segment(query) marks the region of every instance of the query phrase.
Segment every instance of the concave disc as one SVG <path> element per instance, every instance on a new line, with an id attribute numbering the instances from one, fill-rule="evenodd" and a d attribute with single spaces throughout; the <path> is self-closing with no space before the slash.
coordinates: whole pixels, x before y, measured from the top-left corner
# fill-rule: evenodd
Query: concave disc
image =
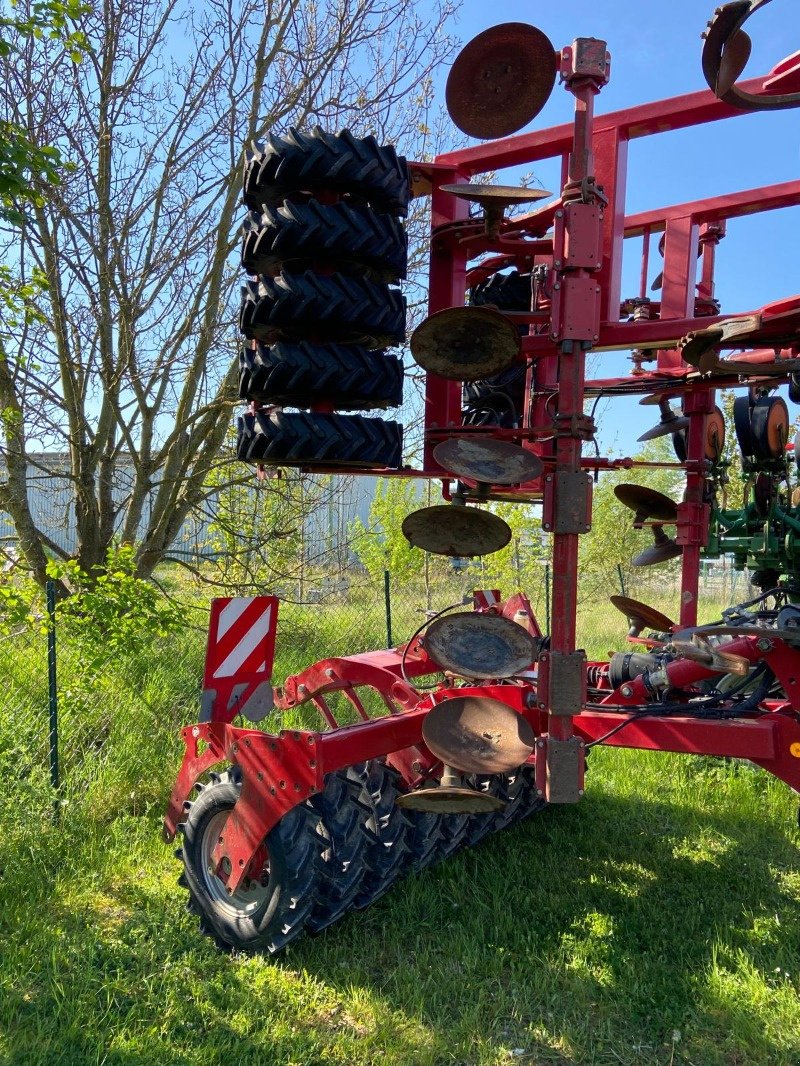
<path id="1" fill-rule="evenodd" d="M 518 624 L 502 616 L 472 612 L 461 612 L 440 617 L 431 623 L 422 640 L 423 647 L 431 659 L 444 669 L 463 677 L 474 678 L 498 678 L 509 677 L 528 668 L 537 657 L 538 645 L 534 638 Z"/>
<path id="2" fill-rule="evenodd" d="M 485 208 L 503 208 L 518 204 L 533 202 L 551 197 L 553 193 L 542 189 L 513 186 L 462 183 L 458 184 L 443 184 L 440 188 L 444 191 Z"/>
<path id="3" fill-rule="evenodd" d="M 466 381 L 480 380 L 501 372 L 516 362 L 521 350 L 521 339 L 517 328 L 499 311 L 486 307 L 464 307 L 445 308 L 430 316 L 415 330 L 410 339 L 410 348 L 415 361 L 426 371 L 451 380 Z"/>
<path id="4" fill-rule="evenodd" d="M 508 772 L 522 765 L 532 752 L 535 744 L 535 735 L 529 722 L 503 702 L 489 697 L 454 697 L 434 706 L 424 719 L 422 729 L 423 739 L 430 751 L 447 765 L 467 773 L 491 774 Z"/>
<path id="5" fill-rule="evenodd" d="M 685 416 L 680 416 L 673 413 L 672 417 L 663 420 L 636 439 L 640 442 L 650 441 L 662 436 L 670 435 L 688 428 L 689 424 L 689 419 Z"/>
<path id="6" fill-rule="evenodd" d="M 451 68 L 446 85 L 446 102 L 448 113 L 457 127 L 469 136 L 480 139 L 491 139 L 511 135 L 532 121 L 545 105 L 554 88 L 558 63 L 557 54 L 552 43 L 542 31 L 529 24 L 514 22 L 495 26 L 478 35 L 462 49 Z"/>
<path id="7" fill-rule="evenodd" d="M 450 786 L 440 786 L 421 789 L 399 796 L 396 800 L 396 805 L 404 809 L 439 814 L 476 814 L 496 812 L 506 806 L 506 801 L 490 794 L 474 790 Z"/>
<path id="8" fill-rule="evenodd" d="M 657 406 L 666 399 L 670 400 L 676 398 L 680 393 L 670 392 L 666 391 L 652 393 L 644 396 L 639 400 L 639 404 L 645 406 Z"/>
<path id="9" fill-rule="evenodd" d="M 751 431 L 755 457 L 761 459 L 777 459 L 783 456 L 786 443 L 788 441 L 790 420 L 786 403 L 781 397 L 760 397 L 753 406 L 751 412 Z"/>
<path id="10" fill-rule="evenodd" d="M 642 521 L 651 518 L 658 521 L 674 523 L 677 519 L 677 506 L 673 500 L 661 493 L 643 486 L 627 483 L 615 486 L 614 495 L 627 507 L 634 511 L 636 519 Z"/>
<path id="11" fill-rule="evenodd" d="M 541 460 L 533 453 L 513 443 L 491 439 L 469 437 L 459 438 L 455 437 L 438 444 L 433 451 L 434 459 L 447 471 L 459 477 L 495 485 L 514 485 L 538 479 L 544 469 Z"/>
<path id="12" fill-rule="evenodd" d="M 402 523 L 402 532 L 411 545 L 432 553 L 454 557 L 465 557 L 486 555 L 497 551 L 509 544 L 511 537 L 511 529 L 505 521 L 490 512 L 472 507 L 451 505 L 439 505 L 418 510 L 408 515 Z"/>
<path id="13" fill-rule="evenodd" d="M 610 601 L 615 608 L 625 615 L 630 623 L 641 628 L 647 627 L 658 632 L 668 632 L 672 630 L 674 623 L 669 618 L 653 608 L 643 603 L 621 595 L 614 595 L 610 597 Z"/>
<path id="14" fill-rule="evenodd" d="M 723 411 L 718 407 L 708 416 L 706 423 L 705 450 L 705 456 L 709 461 L 716 462 L 722 457 L 725 441 L 725 421 Z"/>
<path id="15" fill-rule="evenodd" d="M 655 538 L 655 544 L 637 555 L 632 561 L 631 565 L 637 567 L 656 565 L 682 555 L 682 547 L 664 534 L 661 527 L 657 526 L 652 528 Z"/>

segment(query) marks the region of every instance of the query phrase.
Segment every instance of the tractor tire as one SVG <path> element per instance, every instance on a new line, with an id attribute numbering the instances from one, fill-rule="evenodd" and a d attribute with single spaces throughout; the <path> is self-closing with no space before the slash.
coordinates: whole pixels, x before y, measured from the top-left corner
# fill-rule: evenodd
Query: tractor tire
<path id="1" fill-rule="evenodd" d="M 307 271 L 300 274 L 282 273 L 275 278 L 262 277 L 243 286 L 240 319 L 240 331 L 250 339 L 269 342 L 282 340 L 363 344 L 372 349 L 403 342 L 405 338 L 405 301 L 400 291 L 382 283 L 335 274 L 326 277 Z"/>
<path id="2" fill-rule="evenodd" d="M 250 275 L 271 274 L 282 265 L 294 274 L 313 267 L 331 268 L 385 282 L 397 281 L 407 276 L 407 240 L 402 223 L 392 216 L 344 203 L 324 204 L 312 200 L 305 203 L 284 202 L 279 208 L 267 208 L 260 214 L 254 211 L 244 226 L 242 266 Z"/>
<path id="3" fill-rule="evenodd" d="M 397 422 L 346 415 L 307 413 L 287 413 L 279 410 L 242 415 L 238 421 L 237 457 L 242 460 L 281 466 L 300 466 L 361 467 L 374 469 L 399 468 L 402 457 L 402 426 Z"/>
<path id="4" fill-rule="evenodd" d="M 239 797 L 241 785 L 231 773 L 214 775 L 210 784 L 201 787 L 199 798 L 186 804 L 187 818 L 182 824 L 183 844 L 176 852 L 185 867 L 179 883 L 189 891 L 188 909 L 199 916 L 201 932 L 210 937 L 224 950 L 275 953 L 301 933 L 316 901 L 321 872 L 320 844 L 318 833 L 318 816 L 311 806 L 303 804 L 290 810 L 267 835 L 264 845 L 264 860 L 259 880 L 251 879 L 229 897 L 222 880 L 209 870 L 211 854 L 220 832 Z"/>
<path id="5" fill-rule="evenodd" d="M 496 274 L 470 289 L 468 302 L 472 306 L 494 305 L 502 311 L 528 311 L 531 306 L 532 291 L 530 274 L 521 274 L 516 270 L 508 274 Z M 528 332 L 528 326 L 520 326 L 521 335 L 526 336 Z"/>
<path id="6" fill-rule="evenodd" d="M 410 824 L 405 812 L 397 805 L 399 773 L 378 759 L 350 768 L 358 775 L 362 788 L 362 802 L 369 804 L 369 813 L 365 826 L 369 839 L 365 855 L 365 871 L 358 891 L 353 900 L 353 907 L 360 910 L 365 908 L 380 898 L 409 867 L 408 835 Z"/>
<path id="7" fill-rule="evenodd" d="M 404 810 L 409 823 L 407 834 L 407 844 L 409 852 L 409 861 L 411 869 L 418 872 L 427 868 L 440 859 L 439 846 L 443 839 L 441 816 L 436 813 L 411 810 Z"/>
<path id="8" fill-rule="evenodd" d="M 327 776 L 323 792 L 313 797 L 308 801 L 319 816 L 323 864 L 317 897 L 306 924 L 307 931 L 315 935 L 331 925 L 352 908 L 354 900 L 359 893 L 366 869 L 365 856 L 371 840 L 366 824 L 372 813 L 372 806 L 362 794 L 362 784 L 357 774 L 348 769 Z"/>
<path id="9" fill-rule="evenodd" d="M 323 402 L 328 403 L 338 410 L 365 410 L 398 406 L 402 403 L 403 385 L 403 363 L 401 358 L 380 351 L 372 352 L 362 346 L 294 344 L 282 342 L 270 347 L 259 344 L 255 349 L 245 348 L 240 352 L 240 395 L 242 399 L 261 405 L 271 404 L 306 407 Z"/>
<path id="10" fill-rule="evenodd" d="M 333 191 L 350 194 L 366 201 L 375 209 L 406 216 L 410 197 L 410 180 L 406 160 L 390 146 L 380 146 L 374 137 L 357 138 L 347 129 L 336 136 L 317 127 L 308 134 L 291 127 L 286 137 L 270 135 L 262 142 L 255 142 L 245 161 L 243 195 L 246 205 L 253 210 L 279 203 L 287 196 L 301 192 Z"/>
<path id="11" fill-rule="evenodd" d="M 487 379 L 466 384 L 463 389 L 463 402 L 466 423 L 475 425 L 490 424 L 508 428 L 521 424 L 524 409 L 526 370 L 525 364 L 517 364 Z M 531 308 L 531 275 L 514 271 L 508 275 L 497 274 L 469 290 L 469 306 L 493 305 L 504 311 L 525 311 Z M 517 327 L 521 336 L 528 336 L 528 325 Z"/>

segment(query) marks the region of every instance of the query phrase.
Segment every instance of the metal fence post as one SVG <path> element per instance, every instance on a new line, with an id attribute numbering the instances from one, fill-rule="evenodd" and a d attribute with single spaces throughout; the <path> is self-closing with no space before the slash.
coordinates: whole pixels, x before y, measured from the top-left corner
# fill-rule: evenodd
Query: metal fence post
<path id="1" fill-rule="evenodd" d="M 621 594 L 626 597 L 626 592 L 621 564 L 618 563 L 617 565 Z"/>
<path id="2" fill-rule="evenodd" d="M 387 648 L 393 647 L 392 631 L 391 604 L 390 573 L 388 569 L 384 569 L 384 587 L 385 607 L 387 642 Z"/>
<path id="3" fill-rule="evenodd" d="M 49 725 L 49 755 L 51 784 L 54 790 L 59 789 L 58 727 L 58 704 L 56 658 L 56 605 L 55 582 L 49 579 L 46 583 L 46 596 L 48 619 L 47 636 L 48 658 Z"/>

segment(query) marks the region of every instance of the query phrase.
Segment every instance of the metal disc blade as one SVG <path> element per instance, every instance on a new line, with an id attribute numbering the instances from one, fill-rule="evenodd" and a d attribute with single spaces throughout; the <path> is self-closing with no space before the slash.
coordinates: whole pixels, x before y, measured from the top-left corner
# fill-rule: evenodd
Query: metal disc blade
<path id="1" fill-rule="evenodd" d="M 538 647 L 536 640 L 518 624 L 502 616 L 472 612 L 462 612 L 441 617 L 430 624 L 422 640 L 423 647 L 431 659 L 444 669 L 466 678 L 498 678 L 509 677 L 528 668 L 537 657 Z"/>
<path id="2" fill-rule="evenodd" d="M 662 392 L 652 393 L 642 397 L 639 401 L 639 404 L 645 406 L 659 406 L 663 400 L 672 400 L 680 394 L 673 392 L 664 391 Z"/>
<path id="3" fill-rule="evenodd" d="M 640 436 L 637 440 L 643 442 L 655 439 L 662 436 L 671 435 L 676 432 L 679 432 L 689 427 L 689 421 L 688 417 L 675 415 L 674 417 L 667 420 L 662 421 Z"/>
<path id="4" fill-rule="evenodd" d="M 445 764 L 466 773 L 492 774 L 509 772 L 523 764 L 532 752 L 535 744 L 535 735 L 529 722 L 503 702 L 487 697 L 452 697 L 433 707 L 423 720 L 422 732 L 424 741 L 431 752 Z"/>
<path id="5" fill-rule="evenodd" d="M 706 423 L 705 456 L 709 461 L 715 462 L 720 460 L 724 451 L 725 439 L 725 421 L 723 411 L 718 407 L 708 416 Z"/>
<path id="6" fill-rule="evenodd" d="M 541 189 L 510 186 L 464 183 L 460 184 L 446 184 L 441 186 L 442 190 L 467 201 L 475 203 L 484 208 L 506 208 L 514 205 L 538 201 L 553 196 L 551 192 Z"/>
<path id="7" fill-rule="evenodd" d="M 505 521 L 490 512 L 472 507 L 449 505 L 441 505 L 421 509 L 408 515 L 402 523 L 402 532 L 412 545 L 434 554 L 456 557 L 483 556 L 497 551 L 509 544 L 511 537 L 511 529 Z"/>
<path id="8" fill-rule="evenodd" d="M 636 626 L 640 629 L 647 627 L 658 632 L 670 632 L 675 625 L 669 618 L 653 608 L 643 603 L 621 595 L 614 595 L 610 597 L 610 601 L 615 608 L 625 615 L 632 626 Z"/>
<path id="9" fill-rule="evenodd" d="M 635 512 L 635 521 L 644 521 L 651 518 L 658 521 L 674 523 L 677 519 L 677 504 L 664 494 L 640 485 L 626 483 L 615 486 L 614 495 L 627 507 Z"/>
<path id="10" fill-rule="evenodd" d="M 478 35 L 462 49 L 451 68 L 446 85 L 446 102 L 448 113 L 456 126 L 470 137 L 488 139 L 503 137 L 513 134 L 532 121 L 545 105 L 554 88 L 558 63 L 557 54 L 552 43 L 542 31 L 527 24 L 514 22 L 495 26 Z"/>
<path id="11" fill-rule="evenodd" d="M 750 57 L 752 49 L 752 42 L 746 31 L 739 29 L 726 42 L 722 53 L 719 71 L 716 82 L 715 93 L 719 98 L 731 90 L 744 70 Z"/>
<path id="12" fill-rule="evenodd" d="M 544 466 L 537 455 L 512 443 L 488 438 L 464 437 L 446 440 L 436 446 L 433 453 L 434 459 L 447 471 L 459 477 L 495 485 L 514 485 L 539 479 Z"/>
<path id="13" fill-rule="evenodd" d="M 396 800 L 396 805 L 404 809 L 437 814 L 472 814 L 491 813 L 500 810 L 506 805 L 506 801 L 490 794 L 468 789 L 449 786 L 422 789 L 399 796 Z"/>
<path id="14" fill-rule="evenodd" d="M 506 370 L 517 360 L 521 351 L 521 339 L 517 328 L 499 311 L 486 307 L 465 307 L 446 308 L 430 316 L 415 330 L 410 339 L 410 348 L 415 361 L 426 371 L 451 380 L 466 381 L 480 380 Z"/>
<path id="15" fill-rule="evenodd" d="M 666 538 L 661 542 L 653 545 L 636 556 L 632 561 L 631 565 L 637 567 L 656 565 L 682 555 L 682 548 L 673 540 Z"/>

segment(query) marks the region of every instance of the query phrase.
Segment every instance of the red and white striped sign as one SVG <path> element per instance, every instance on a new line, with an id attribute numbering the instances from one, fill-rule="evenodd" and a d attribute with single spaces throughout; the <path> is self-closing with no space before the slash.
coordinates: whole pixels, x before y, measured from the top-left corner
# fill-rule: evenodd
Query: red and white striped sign
<path id="1" fill-rule="evenodd" d="M 275 596 L 220 598 L 212 600 L 205 668 L 204 689 L 219 688 L 220 682 L 264 680 L 271 676 L 274 657 L 278 602 Z"/>
<path id="2" fill-rule="evenodd" d="M 473 606 L 474 610 L 487 610 L 496 606 L 500 603 L 501 595 L 501 590 L 490 589 L 488 590 L 473 590 Z"/>

